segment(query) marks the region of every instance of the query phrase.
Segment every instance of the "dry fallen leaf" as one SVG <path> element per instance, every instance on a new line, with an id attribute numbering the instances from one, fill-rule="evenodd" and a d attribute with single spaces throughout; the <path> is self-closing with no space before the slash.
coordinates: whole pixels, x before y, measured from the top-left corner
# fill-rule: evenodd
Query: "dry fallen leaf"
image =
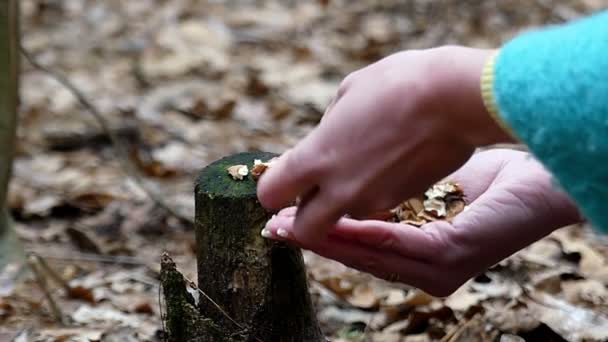
<path id="1" fill-rule="evenodd" d="M 458 290 L 445 299 L 444 304 L 449 307 L 453 310 L 463 312 L 468 310 L 472 307 L 478 305 L 482 301 L 489 297 L 486 293 L 473 291 L 467 286 L 461 286 Z"/>
<path id="2" fill-rule="evenodd" d="M 492 329 L 488 329 L 486 323 L 481 315 L 476 315 L 467 321 L 463 320 L 458 326 L 441 340 L 443 342 L 457 342 L 480 341 L 496 341 L 498 332 Z"/>
<path id="3" fill-rule="evenodd" d="M 94 305 L 97 301 L 93 293 L 94 292 L 89 289 L 81 286 L 77 286 L 73 287 L 69 287 L 68 296 L 69 298 L 82 300 L 90 303 Z"/>
<path id="4" fill-rule="evenodd" d="M 500 342 L 526 342 L 524 341 L 526 340 L 519 336 L 510 334 L 502 334 L 500 338 Z"/>
<path id="5" fill-rule="evenodd" d="M 573 305 L 567 302 L 544 293 L 539 292 L 534 295 L 534 300 L 527 301 L 527 304 L 534 316 L 568 341 L 604 341 L 608 339 L 608 317 L 593 310 Z"/>
<path id="6" fill-rule="evenodd" d="M 123 313 L 112 308 L 92 307 L 88 305 L 81 305 L 71 316 L 74 322 L 81 324 L 92 324 L 96 322 L 112 321 L 125 326 L 136 327 L 142 322 L 137 316 Z"/>
<path id="7" fill-rule="evenodd" d="M 580 280 L 578 281 L 572 281 L 562 282 L 561 287 L 563 290 L 565 298 L 571 303 L 576 304 L 588 304 L 600 306 L 604 306 L 608 305 L 608 290 L 604 284 L 596 280 Z"/>
<path id="8" fill-rule="evenodd" d="M 154 311 L 151 304 L 147 302 L 140 302 L 135 305 L 132 310 L 133 312 L 143 314 L 150 314 L 150 315 L 154 314 Z"/>
<path id="9" fill-rule="evenodd" d="M 379 303 L 379 298 L 378 294 L 372 287 L 365 284 L 363 284 L 355 287 L 351 295 L 345 299 L 352 305 L 359 308 L 366 309 L 371 309 L 377 307 Z"/>
<path id="10" fill-rule="evenodd" d="M 227 168 L 227 171 L 234 180 L 242 180 L 248 175 L 249 171 L 247 166 L 245 165 L 234 165 Z"/>

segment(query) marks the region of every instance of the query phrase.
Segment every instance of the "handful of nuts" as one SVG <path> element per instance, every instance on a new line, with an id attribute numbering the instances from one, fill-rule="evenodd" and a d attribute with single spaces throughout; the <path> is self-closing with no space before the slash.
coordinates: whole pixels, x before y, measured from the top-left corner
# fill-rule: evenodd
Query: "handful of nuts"
<path id="1" fill-rule="evenodd" d="M 424 198 L 412 198 L 403 202 L 393 209 L 372 214 L 368 219 L 375 219 L 417 226 L 421 226 L 427 223 L 439 220 L 445 220 L 450 221 L 458 214 L 466 209 L 466 205 L 464 193 L 457 183 L 448 181 L 435 184 L 425 192 Z"/>

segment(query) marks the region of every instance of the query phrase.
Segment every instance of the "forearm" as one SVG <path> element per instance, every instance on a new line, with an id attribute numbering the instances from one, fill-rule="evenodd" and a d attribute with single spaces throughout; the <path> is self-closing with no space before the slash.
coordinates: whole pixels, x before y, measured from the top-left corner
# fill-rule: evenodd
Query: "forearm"
<path id="1" fill-rule="evenodd" d="M 608 232 L 608 211 L 603 207 L 608 198 L 608 106 L 608 11 L 591 17 L 568 25 L 522 35 L 504 46 L 487 69 L 484 78 L 486 88 L 484 94 L 487 106 L 494 111 L 499 121 L 511 130 L 512 134 L 526 144 L 537 158 L 550 170 L 559 183 L 576 202 L 583 214 L 599 229 Z"/>

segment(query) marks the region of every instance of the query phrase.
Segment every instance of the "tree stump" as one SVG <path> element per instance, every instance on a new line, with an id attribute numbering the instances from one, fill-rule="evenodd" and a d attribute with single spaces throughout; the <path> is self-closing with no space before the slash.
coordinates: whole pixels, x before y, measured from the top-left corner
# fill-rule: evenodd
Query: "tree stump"
<path id="1" fill-rule="evenodd" d="M 260 232 L 271 215 L 257 201 L 255 181 L 250 174 L 239 180 L 234 179 L 227 173 L 227 168 L 234 165 L 247 165 L 250 171 L 256 158 L 265 161 L 274 158 L 274 154 L 258 152 L 237 154 L 219 160 L 206 167 L 200 174 L 195 186 L 196 212 L 195 220 L 198 274 L 198 287 L 221 308 L 224 313 L 202 295 L 199 301 L 198 310 L 200 318 L 188 318 L 186 323 L 174 315 L 191 315 L 192 301 L 186 295 L 167 294 L 168 286 L 165 282 L 170 278 L 170 263 L 165 262 L 163 284 L 167 301 L 167 327 L 172 341 L 263 341 L 292 342 L 309 341 L 314 342 L 326 341 L 319 327 L 308 291 L 305 268 L 301 253 L 298 249 L 281 242 L 267 240 L 261 237 Z M 197 334 L 197 336 L 186 336 L 175 330 L 181 330 Z M 198 324 L 197 328 L 185 328 L 184 324 Z M 176 297 L 177 306 L 170 303 L 170 296 Z M 173 280 L 174 287 L 185 288 L 177 281 Z"/>

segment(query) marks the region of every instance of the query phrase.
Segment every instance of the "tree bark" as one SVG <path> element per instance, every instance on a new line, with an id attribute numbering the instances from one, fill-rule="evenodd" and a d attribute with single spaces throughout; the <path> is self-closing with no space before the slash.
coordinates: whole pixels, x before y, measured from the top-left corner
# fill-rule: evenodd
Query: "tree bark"
<path id="1" fill-rule="evenodd" d="M 232 341 L 229 337 L 224 335 L 222 329 L 215 325 L 212 320 L 203 318 L 196 307 L 194 299 L 186 289 L 187 284 L 181 273 L 177 269 L 175 263 L 165 252 L 161 258 L 161 280 L 167 311 L 167 315 L 165 321 L 167 332 L 171 341 L 187 341 L 191 342 L 198 341 L 205 342 L 210 341 L 218 341 L 227 342 Z"/>
<path id="2" fill-rule="evenodd" d="M 213 322 L 213 327 L 219 327 L 224 333 L 224 339 L 217 339 L 215 329 L 203 329 L 204 341 L 270 341 L 275 342 L 326 341 L 318 324 L 308 290 L 304 263 L 300 250 L 281 242 L 271 241 L 261 237 L 260 232 L 271 215 L 257 201 L 255 181 L 250 174 L 242 180 L 234 180 L 225 169 L 234 165 L 247 165 L 251 171 L 255 159 L 268 160 L 276 155 L 261 152 L 238 154 L 221 159 L 207 166 L 200 174 L 195 187 L 196 207 L 195 227 L 196 233 L 198 272 L 198 287 L 222 308 L 224 313 L 203 297 L 199 300 L 198 310 L 201 316 Z M 168 311 L 168 318 L 173 315 Z"/>
<path id="3" fill-rule="evenodd" d="M 19 21 L 18 0 L 0 0 L 0 270 L 13 255 L 19 251 L 15 244 L 16 239 L 10 225 L 10 221 L 6 207 L 6 201 L 15 145 L 18 95 L 19 57 L 18 49 L 19 33 Z"/>

